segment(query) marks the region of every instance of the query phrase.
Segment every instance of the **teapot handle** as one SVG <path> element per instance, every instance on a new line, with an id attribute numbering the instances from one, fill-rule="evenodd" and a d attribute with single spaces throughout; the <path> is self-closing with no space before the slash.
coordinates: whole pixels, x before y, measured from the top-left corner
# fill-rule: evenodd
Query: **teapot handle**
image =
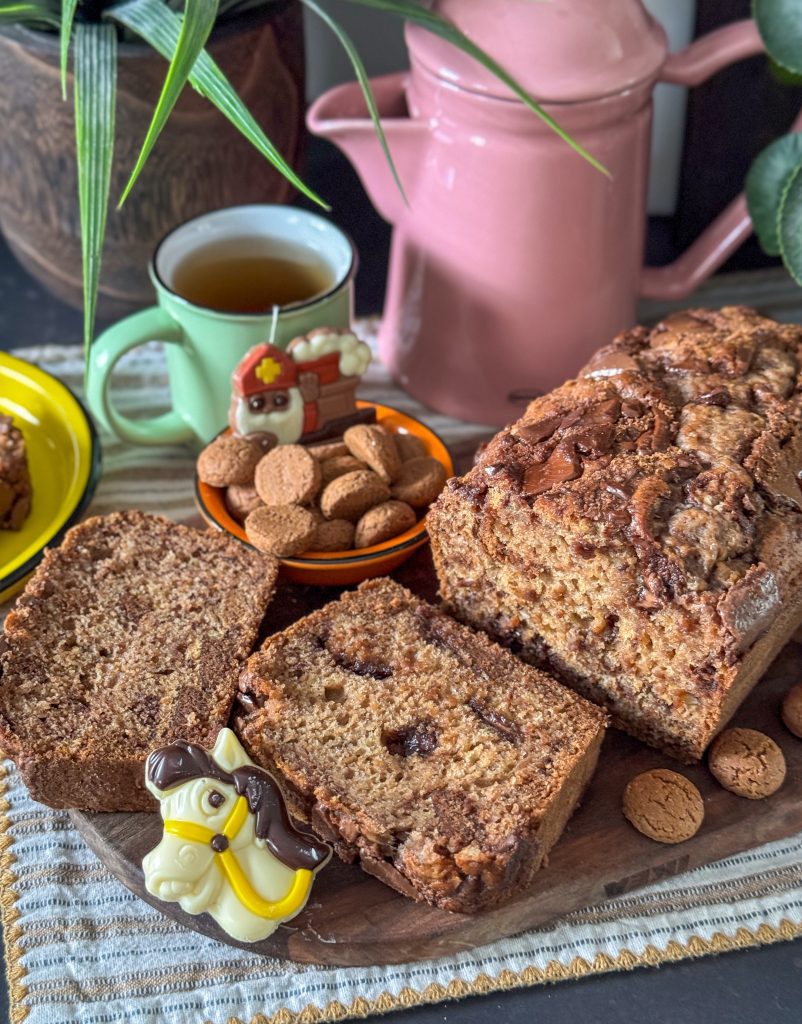
<path id="1" fill-rule="evenodd" d="M 677 260 L 664 267 L 644 267 L 641 274 L 640 293 L 642 297 L 671 300 L 684 298 L 717 269 L 746 239 L 753 232 L 745 196 L 741 192 L 715 219 Z M 752 19 L 743 19 L 709 33 L 682 50 L 669 56 L 660 75 L 660 80 L 668 83 L 692 86 L 702 83 L 723 67 L 742 59 L 764 52 L 764 46 L 756 25 Z M 802 131 L 802 111 L 792 126 L 791 131 Z"/>

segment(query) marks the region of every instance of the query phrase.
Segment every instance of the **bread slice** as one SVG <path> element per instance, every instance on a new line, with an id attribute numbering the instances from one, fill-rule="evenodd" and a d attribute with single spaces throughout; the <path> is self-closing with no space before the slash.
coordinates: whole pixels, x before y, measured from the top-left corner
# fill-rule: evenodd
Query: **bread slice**
<path id="1" fill-rule="evenodd" d="M 182 738 L 211 748 L 220 728 L 227 722 L 239 670 L 252 649 L 276 579 L 277 563 L 221 535 L 206 533 L 140 512 L 132 511 L 93 518 L 69 531 L 59 549 L 49 550 L 5 623 L 6 649 L 0 660 L 0 746 L 15 760 L 34 799 L 52 806 L 106 811 L 151 810 L 156 805 L 144 786 L 144 761 L 151 750 Z"/>
<path id="2" fill-rule="evenodd" d="M 30 511 L 31 505 L 31 485 L 25 440 L 21 431 L 14 425 L 10 416 L 0 415 L 0 530 L 20 530 Z"/>
<path id="3" fill-rule="evenodd" d="M 387 579 L 369 582 L 269 639 L 242 672 L 233 724 L 254 760 L 281 776 L 292 813 L 310 824 L 348 862 L 359 860 L 363 868 L 406 894 L 450 910 L 471 912 L 505 899 L 526 887 L 561 833 L 595 767 L 606 722 L 606 713 Z"/>

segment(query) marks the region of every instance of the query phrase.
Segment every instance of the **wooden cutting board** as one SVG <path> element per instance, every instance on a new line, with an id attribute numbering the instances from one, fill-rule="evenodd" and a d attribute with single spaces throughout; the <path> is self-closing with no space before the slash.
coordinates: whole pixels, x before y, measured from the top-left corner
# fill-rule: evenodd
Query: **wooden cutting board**
<path id="1" fill-rule="evenodd" d="M 335 861 L 320 873 L 305 911 L 262 942 L 245 947 L 262 954 L 304 962 L 347 966 L 397 963 L 451 954 L 539 925 L 555 917 L 802 830 L 802 742 L 785 729 L 778 714 L 783 694 L 802 678 L 802 646 L 789 644 L 738 712 L 732 724 L 758 729 L 772 736 L 784 751 L 788 769 L 787 780 L 778 792 L 764 801 L 749 801 L 721 789 L 704 766 L 684 767 L 620 732 L 610 729 L 604 743 L 598 768 L 581 805 L 530 889 L 507 905 L 473 916 L 453 914 L 407 899 L 356 868 Z M 158 902 L 145 891 L 140 860 L 162 837 L 159 814 L 87 814 L 70 811 L 73 822 L 100 860 L 133 892 L 188 927 L 236 946 L 208 915 L 190 916 L 173 903 Z M 680 770 L 700 788 L 705 801 L 705 820 L 695 838 L 674 846 L 658 844 L 637 833 L 621 815 L 621 796 L 628 781 L 637 773 L 657 766 Z M 275 600 L 271 631 L 278 630 L 337 595 L 330 589 L 286 586 Z M 426 550 L 395 575 L 423 597 L 432 599 L 436 583 Z"/>

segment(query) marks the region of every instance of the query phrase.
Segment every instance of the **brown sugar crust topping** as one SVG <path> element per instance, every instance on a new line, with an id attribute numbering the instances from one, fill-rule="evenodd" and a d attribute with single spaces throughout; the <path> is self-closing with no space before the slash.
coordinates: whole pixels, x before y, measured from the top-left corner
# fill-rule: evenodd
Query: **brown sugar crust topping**
<path id="1" fill-rule="evenodd" d="M 355 425 L 344 432 L 343 439 L 351 454 L 369 467 L 387 484 L 392 483 L 398 475 L 401 465 L 401 461 L 393 435 L 380 427 L 373 425 Z"/>
<path id="2" fill-rule="evenodd" d="M 768 736 L 758 731 L 744 728 L 733 728 L 723 732 L 714 740 L 709 753 L 708 764 L 710 771 L 723 787 L 739 796 L 749 799 L 760 799 L 770 796 L 779 789 L 785 779 L 786 767 L 784 756 L 778 745 Z"/>
<path id="3" fill-rule="evenodd" d="M 796 684 L 786 695 L 782 704 L 782 719 L 786 727 L 796 736 L 802 738 L 802 684 Z"/>
<path id="4" fill-rule="evenodd" d="M 279 446 L 264 455 L 256 468 L 254 484 L 258 494 L 266 505 L 283 506 L 294 504 L 302 505 L 310 503 L 318 493 L 321 483 L 321 471 L 319 462 L 301 445 L 288 444 Z"/>
<path id="5" fill-rule="evenodd" d="M 225 487 L 232 485 L 252 485 L 257 465 L 262 457 L 261 448 L 255 443 L 244 438 L 231 435 L 222 435 L 210 443 L 199 455 L 197 461 L 197 470 L 199 479 L 210 486 Z"/>
<path id="6" fill-rule="evenodd" d="M 719 311 L 695 310 L 668 318 L 651 330 L 635 328 L 598 353 L 579 377 L 532 403 L 523 419 L 493 440 L 480 458 L 473 485 L 505 487 L 567 519 L 580 517 L 628 539 L 640 560 L 643 607 L 659 607 L 686 594 L 710 593 L 731 638 L 730 653 L 733 658 L 764 632 L 778 609 L 781 595 L 774 573 L 762 563 L 771 541 L 763 527 L 765 512 L 781 518 L 802 510 L 802 433 L 796 425 L 802 416 L 800 385 L 802 328 L 772 322 L 745 308 L 733 307 Z"/>
<path id="7" fill-rule="evenodd" d="M 639 832 L 656 841 L 668 844 L 680 843 L 692 837 L 699 829 L 704 819 L 704 805 L 700 792 L 690 780 L 678 773 L 665 769 L 655 769 L 640 774 L 628 783 L 623 796 L 623 814 Z"/>
<path id="8" fill-rule="evenodd" d="M 249 540 L 256 548 L 279 557 L 289 557 L 307 550 L 316 533 L 316 520 L 309 510 L 296 505 L 266 505 L 251 512 L 245 520 L 245 530 Z"/>

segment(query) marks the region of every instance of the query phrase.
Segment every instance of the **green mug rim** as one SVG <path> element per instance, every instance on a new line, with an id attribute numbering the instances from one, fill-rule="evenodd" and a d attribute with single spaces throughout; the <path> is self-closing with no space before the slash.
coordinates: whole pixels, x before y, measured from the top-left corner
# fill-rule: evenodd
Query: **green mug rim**
<path id="1" fill-rule="evenodd" d="M 322 222 L 340 234 L 350 247 L 351 258 L 348 268 L 329 289 L 302 301 L 279 307 L 279 315 L 284 318 L 304 311 L 334 296 L 355 277 L 359 262 L 357 248 L 350 234 L 337 225 L 314 212 L 287 204 L 247 203 L 224 207 L 203 213 L 188 219 L 170 229 L 158 242 L 149 263 L 149 275 L 156 290 L 165 292 L 182 307 L 222 320 L 247 321 L 257 321 L 273 315 L 271 309 L 261 313 L 237 313 L 198 305 L 183 297 L 164 281 L 157 270 L 157 261 L 160 250 L 175 232 L 212 214 L 256 206 L 289 210 Z"/>

